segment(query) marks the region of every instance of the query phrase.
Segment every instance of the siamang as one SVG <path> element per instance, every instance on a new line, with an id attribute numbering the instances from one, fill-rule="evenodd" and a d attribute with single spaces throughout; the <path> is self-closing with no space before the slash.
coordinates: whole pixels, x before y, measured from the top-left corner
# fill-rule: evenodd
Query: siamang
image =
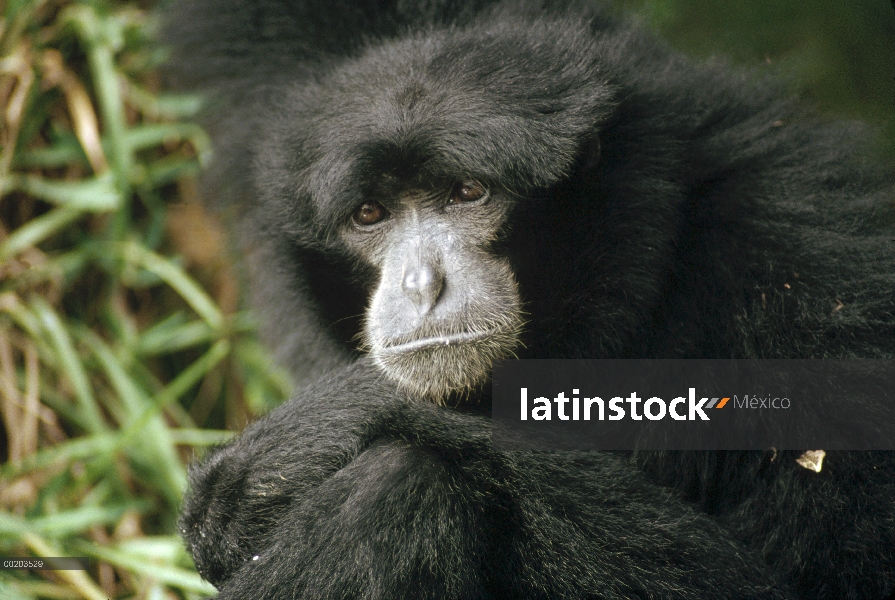
<path id="1" fill-rule="evenodd" d="M 895 207 L 891 172 L 871 156 L 871 132 L 861 124 L 827 121 L 784 93 L 771 77 L 718 63 L 693 63 L 639 29 L 584 1 L 480 0 L 183 0 L 167 13 L 166 39 L 175 48 L 170 71 L 176 83 L 209 93 L 216 158 L 205 188 L 210 201 L 231 217 L 265 338 L 299 385 L 297 396 L 193 467 L 181 519 L 182 534 L 201 574 L 220 589 L 220 599 L 435 598 L 737 598 L 884 599 L 895 587 L 895 454 L 882 452 L 830 452 L 820 473 L 805 469 L 787 452 L 504 452 L 492 447 L 489 426 L 491 364 L 499 358 L 895 358 Z"/>

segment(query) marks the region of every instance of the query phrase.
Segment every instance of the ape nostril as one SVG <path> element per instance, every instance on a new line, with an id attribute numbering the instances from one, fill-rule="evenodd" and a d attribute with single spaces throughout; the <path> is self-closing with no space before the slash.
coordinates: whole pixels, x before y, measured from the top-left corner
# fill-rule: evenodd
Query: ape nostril
<path id="1" fill-rule="evenodd" d="M 434 306 L 441 292 L 443 285 L 443 278 L 440 272 L 430 265 L 427 264 L 405 269 L 402 281 L 402 289 L 407 297 L 414 303 L 421 314 L 427 312 Z"/>

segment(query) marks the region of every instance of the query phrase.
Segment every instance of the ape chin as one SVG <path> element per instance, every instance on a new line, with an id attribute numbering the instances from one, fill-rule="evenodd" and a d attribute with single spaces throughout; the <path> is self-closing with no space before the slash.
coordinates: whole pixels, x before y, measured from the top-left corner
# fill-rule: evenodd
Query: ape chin
<path id="1" fill-rule="evenodd" d="M 768 81 L 718 64 L 692 63 L 638 29 L 579 1 L 361 2 L 354 0 L 180 0 L 167 14 L 166 37 L 173 48 L 172 79 L 215 98 L 207 119 L 217 152 L 204 189 L 230 215 L 264 336 L 299 386 L 298 396 L 192 467 L 181 523 L 184 538 L 201 574 L 220 589 L 220 598 L 722 598 L 883 599 L 895 588 L 895 456 L 891 453 L 828 453 L 821 473 L 808 471 L 786 452 L 555 453 L 501 452 L 491 447 L 488 387 L 492 363 L 502 358 L 895 358 L 895 191 L 892 175 L 866 157 L 870 134 L 860 124 L 823 121 Z"/>

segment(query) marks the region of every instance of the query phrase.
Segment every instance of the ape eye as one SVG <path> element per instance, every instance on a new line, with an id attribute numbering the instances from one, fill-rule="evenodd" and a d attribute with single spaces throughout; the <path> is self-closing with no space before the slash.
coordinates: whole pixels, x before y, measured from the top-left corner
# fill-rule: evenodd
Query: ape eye
<path id="1" fill-rule="evenodd" d="M 458 183 L 453 190 L 450 202 L 473 202 L 481 199 L 486 196 L 487 192 L 483 185 L 476 181 L 470 180 Z"/>
<path id="2" fill-rule="evenodd" d="M 385 207 L 377 202 L 366 202 L 359 207 L 353 215 L 353 219 L 356 224 L 362 226 L 368 226 L 376 224 L 386 218 L 389 214 Z"/>

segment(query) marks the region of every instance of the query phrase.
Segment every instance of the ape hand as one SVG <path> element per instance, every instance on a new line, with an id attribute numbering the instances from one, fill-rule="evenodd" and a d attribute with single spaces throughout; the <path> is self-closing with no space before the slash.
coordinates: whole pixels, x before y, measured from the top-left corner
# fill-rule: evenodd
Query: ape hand
<path id="1" fill-rule="evenodd" d="M 217 585 L 229 578 L 237 568 L 269 544 L 270 531 L 289 509 L 295 500 L 303 497 L 349 463 L 374 439 L 375 423 L 382 414 L 407 402 L 369 365 L 357 363 L 320 381 L 264 418 L 250 425 L 238 439 L 216 449 L 191 469 L 189 491 L 184 499 L 180 528 L 200 572 L 206 579 Z M 363 405 L 357 398 L 366 398 Z"/>

